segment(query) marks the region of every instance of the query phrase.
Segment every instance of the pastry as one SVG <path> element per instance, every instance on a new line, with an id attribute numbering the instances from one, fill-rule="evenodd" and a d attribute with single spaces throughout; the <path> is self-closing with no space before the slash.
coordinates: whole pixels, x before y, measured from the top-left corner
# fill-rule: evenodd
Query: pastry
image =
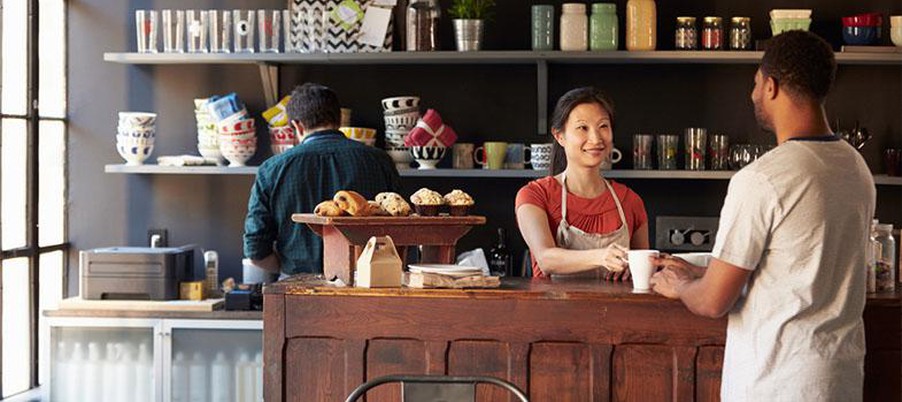
<path id="1" fill-rule="evenodd" d="M 352 216 L 366 216 L 369 211 L 369 205 L 367 201 L 363 196 L 356 192 L 342 190 L 344 191 L 338 191 L 333 198 L 333 201 L 346 213 Z"/>
<path id="2" fill-rule="evenodd" d="M 424 216 L 437 216 L 439 211 L 439 207 L 444 204 L 444 200 L 440 194 L 427 188 L 422 188 L 410 197 L 411 202 L 413 203 L 419 215 Z"/>
<path id="3" fill-rule="evenodd" d="M 457 188 L 443 197 L 445 203 L 449 205 L 450 215 L 457 216 L 463 216 L 468 215 L 470 209 L 475 203 L 472 197 L 468 194 L 458 189 Z"/>
<path id="4" fill-rule="evenodd" d="M 392 216 L 408 216 L 411 212 L 411 208 L 401 195 L 391 192 L 384 192 L 378 194 L 376 197 L 376 201 L 383 210 L 388 214 Z"/>
<path id="5" fill-rule="evenodd" d="M 384 209 L 375 201 L 368 201 L 368 206 L 369 208 L 368 215 L 373 216 L 386 216 L 390 214 Z"/>
<path id="6" fill-rule="evenodd" d="M 327 200 L 320 203 L 316 206 L 314 210 L 314 214 L 318 216 L 329 216 L 331 217 L 340 216 L 344 213 L 336 202 L 331 200 Z"/>

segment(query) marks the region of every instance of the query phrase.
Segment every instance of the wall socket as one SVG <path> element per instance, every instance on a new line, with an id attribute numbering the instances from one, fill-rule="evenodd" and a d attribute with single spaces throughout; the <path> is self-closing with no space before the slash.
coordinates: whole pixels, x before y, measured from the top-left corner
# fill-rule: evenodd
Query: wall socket
<path id="1" fill-rule="evenodd" d="M 149 229 L 147 233 L 147 245 L 150 246 L 154 245 L 153 239 L 155 235 L 159 235 L 159 241 L 156 242 L 156 247 L 168 247 L 168 229 Z"/>
<path id="2" fill-rule="evenodd" d="M 657 216 L 656 220 L 655 237 L 655 248 L 664 251 L 712 251 L 720 218 L 712 217 L 685 217 Z"/>

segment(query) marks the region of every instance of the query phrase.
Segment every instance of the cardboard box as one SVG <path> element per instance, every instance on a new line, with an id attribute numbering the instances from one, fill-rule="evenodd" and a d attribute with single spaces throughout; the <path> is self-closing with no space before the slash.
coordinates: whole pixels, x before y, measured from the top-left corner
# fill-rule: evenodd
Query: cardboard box
<path id="1" fill-rule="evenodd" d="M 374 46 L 361 41 L 363 22 L 362 17 L 370 7 L 393 8 L 380 5 L 378 0 L 352 0 L 355 4 L 355 10 L 359 10 L 361 19 L 353 20 L 349 22 L 338 22 L 333 18 L 327 18 L 337 9 L 347 10 L 347 0 L 288 0 L 288 6 L 290 18 L 288 31 L 284 39 L 286 52 L 316 52 L 339 53 L 372 52 L 392 52 L 393 34 L 393 22 L 390 18 L 384 40 L 381 46 Z"/>
<path id="2" fill-rule="evenodd" d="M 383 287 L 400 287 L 402 279 L 402 262 L 390 236 L 373 236 L 368 241 L 356 264 L 356 275 L 355 286 L 368 288 Z"/>

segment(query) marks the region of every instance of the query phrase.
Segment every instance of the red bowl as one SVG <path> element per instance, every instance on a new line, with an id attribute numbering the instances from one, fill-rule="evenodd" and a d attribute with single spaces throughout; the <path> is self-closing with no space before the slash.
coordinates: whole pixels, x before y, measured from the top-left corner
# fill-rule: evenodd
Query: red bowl
<path id="1" fill-rule="evenodd" d="M 844 27 L 876 27 L 882 25 L 882 15 L 879 13 L 867 13 L 845 17 L 842 18 L 842 22 Z"/>

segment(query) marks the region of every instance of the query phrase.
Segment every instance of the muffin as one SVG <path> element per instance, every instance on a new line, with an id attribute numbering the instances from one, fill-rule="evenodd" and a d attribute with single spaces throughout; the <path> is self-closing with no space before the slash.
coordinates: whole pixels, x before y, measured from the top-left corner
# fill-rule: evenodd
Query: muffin
<path id="1" fill-rule="evenodd" d="M 473 198 L 468 194 L 458 189 L 456 189 L 443 196 L 444 202 L 450 207 L 450 215 L 455 216 L 465 216 L 469 214 L 469 210 L 474 204 Z"/>
<path id="2" fill-rule="evenodd" d="M 427 188 L 421 188 L 410 197 L 410 200 L 413 204 L 418 214 L 422 216 L 437 216 L 439 212 L 439 208 L 444 204 L 444 200 L 440 194 Z"/>
<path id="3" fill-rule="evenodd" d="M 401 195 L 393 192 L 384 192 L 379 194 L 375 197 L 375 201 L 388 215 L 395 216 L 407 216 L 411 214 L 411 207 Z"/>

